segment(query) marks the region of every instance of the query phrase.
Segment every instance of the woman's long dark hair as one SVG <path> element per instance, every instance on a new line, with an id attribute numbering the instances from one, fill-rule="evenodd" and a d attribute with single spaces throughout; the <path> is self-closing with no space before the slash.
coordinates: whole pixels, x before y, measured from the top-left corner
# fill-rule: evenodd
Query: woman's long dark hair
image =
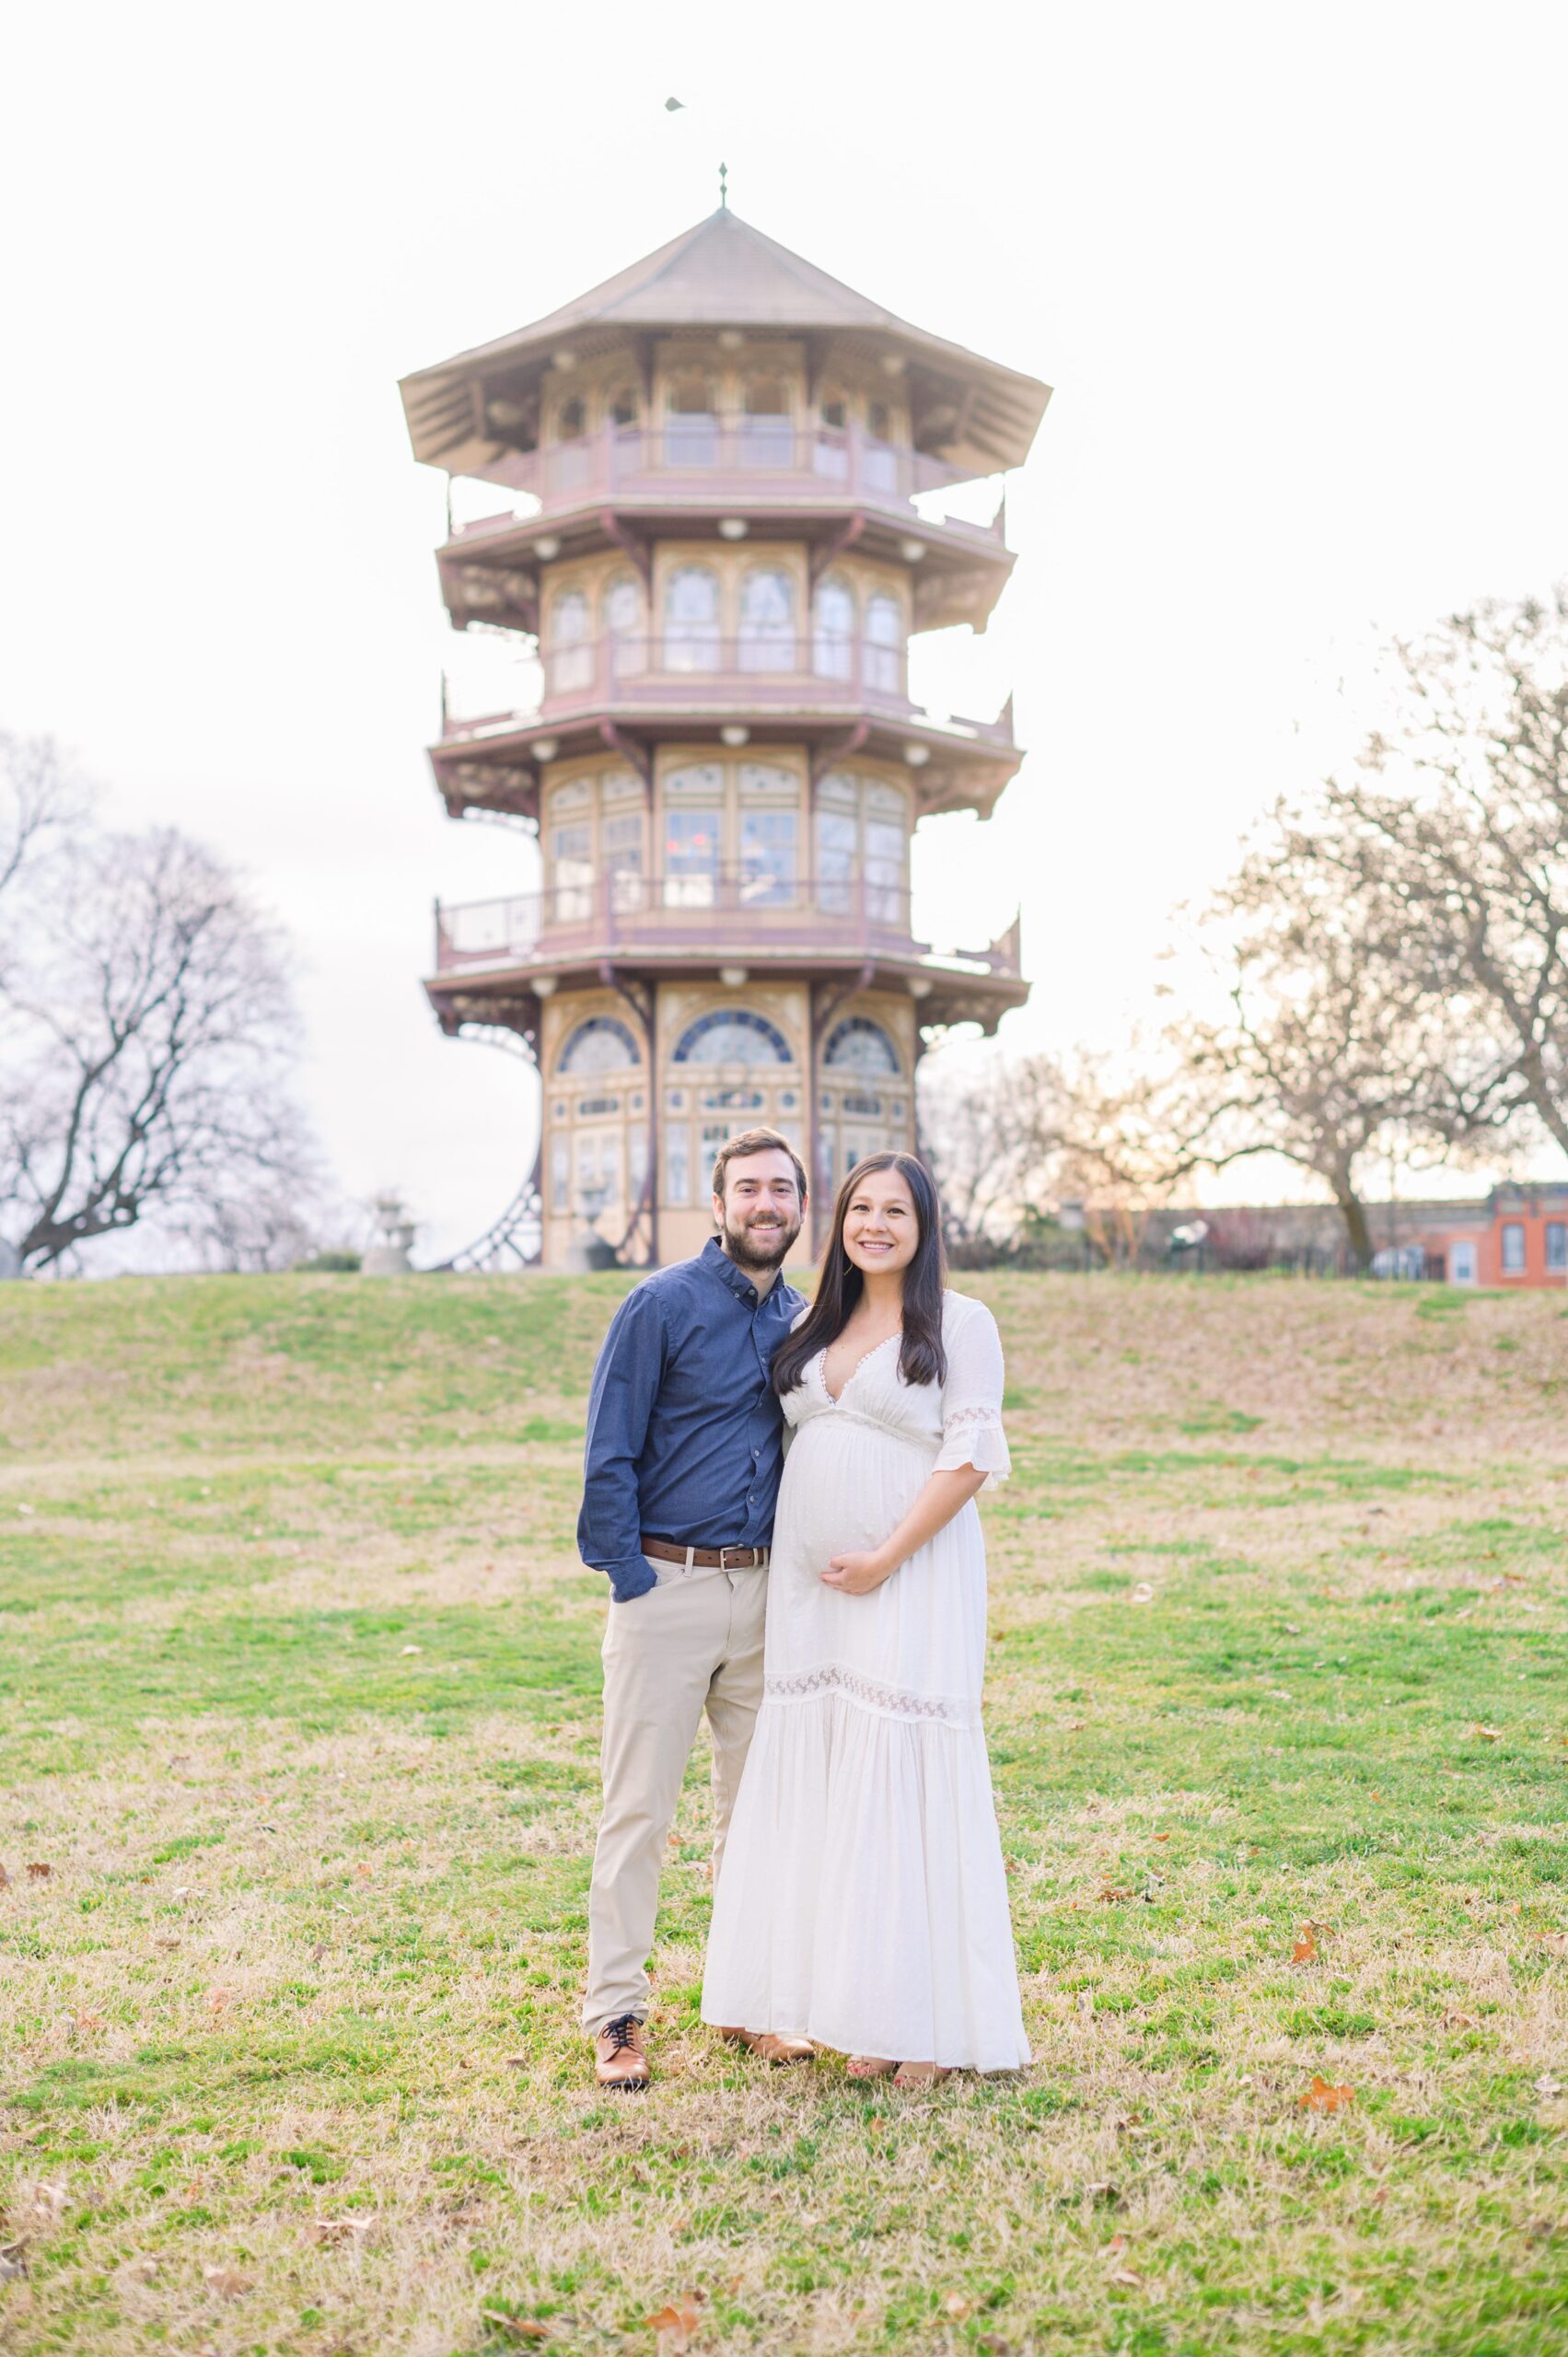
<path id="1" fill-rule="evenodd" d="M 868 1176 L 894 1170 L 905 1180 L 914 1206 L 920 1236 L 914 1256 L 903 1271 L 902 1335 L 899 1364 L 903 1381 L 912 1384 L 946 1380 L 947 1365 L 942 1333 L 946 1270 L 940 1202 L 935 1183 L 924 1165 L 910 1153 L 886 1152 L 865 1157 L 853 1169 L 839 1190 L 814 1299 L 803 1322 L 777 1346 L 772 1363 L 772 1382 L 780 1397 L 798 1384 L 808 1363 L 819 1351 L 830 1346 L 843 1329 L 864 1289 L 863 1271 L 849 1260 L 842 1239 L 848 1208 Z"/>

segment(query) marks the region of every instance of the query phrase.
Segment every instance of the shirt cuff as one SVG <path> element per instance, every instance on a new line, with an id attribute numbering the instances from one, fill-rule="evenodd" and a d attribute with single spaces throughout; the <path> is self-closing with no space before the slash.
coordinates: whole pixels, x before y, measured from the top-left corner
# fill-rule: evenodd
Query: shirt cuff
<path id="1" fill-rule="evenodd" d="M 600 1566 L 610 1580 L 613 1600 L 619 1602 L 634 1600 L 656 1587 L 657 1581 L 645 1556 L 640 1553 L 635 1556 Z"/>

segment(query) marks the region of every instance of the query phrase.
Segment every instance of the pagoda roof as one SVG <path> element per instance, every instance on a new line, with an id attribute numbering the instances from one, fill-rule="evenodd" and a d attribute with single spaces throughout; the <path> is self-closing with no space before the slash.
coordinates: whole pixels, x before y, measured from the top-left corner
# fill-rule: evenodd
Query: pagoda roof
<path id="1" fill-rule="evenodd" d="M 610 341 L 656 331 L 734 327 L 785 334 L 873 339 L 885 349 L 896 349 L 917 373 L 962 389 L 951 434 L 932 445 L 953 464 L 987 473 L 1022 463 L 1050 397 L 1050 387 L 907 322 L 721 207 L 694 226 L 549 315 L 521 329 L 404 378 L 401 389 L 416 458 L 455 471 L 474 470 L 510 447 L 485 434 L 471 391 L 482 382 L 522 382 L 564 343 L 607 348 Z"/>

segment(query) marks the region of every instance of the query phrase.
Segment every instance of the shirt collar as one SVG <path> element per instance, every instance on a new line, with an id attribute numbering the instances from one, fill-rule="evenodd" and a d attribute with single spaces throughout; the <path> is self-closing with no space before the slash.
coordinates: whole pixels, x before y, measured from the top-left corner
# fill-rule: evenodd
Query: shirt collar
<path id="1" fill-rule="evenodd" d="M 700 1264 L 706 1268 L 733 1294 L 748 1306 L 755 1308 L 762 1298 L 749 1278 L 723 1250 L 717 1238 L 709 1238 L 700 1256 Z M 770 1296 L 783 1281 L 779 1277 L 770 1290 Z"/>

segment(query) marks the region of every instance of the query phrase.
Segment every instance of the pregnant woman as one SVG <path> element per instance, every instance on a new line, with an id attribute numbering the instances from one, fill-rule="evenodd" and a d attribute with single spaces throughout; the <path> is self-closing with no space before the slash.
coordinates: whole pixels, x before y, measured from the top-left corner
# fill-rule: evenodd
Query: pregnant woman
<path id="1" fill-rule="evenodd" d="M 1028 2063 L 1003 1864 L 981 1715 L 987 1575 L 975 1494 L 1008 1469 L 1000 1411 L 1005 1370 L 995 1322 L 982 1304 L 945 1289 L 939 1202 L 928 1172 L 911 1155 L 883 1154 L 862 1161 L 841 1189 L 815 1300 L 773 1355 L 772 1378 L 792 1432 L 775 1523 L 766 1622 L 764 1692 L 716 1889 L 702 2010 L 708 2022 L 800 2038 L 846 2052 L 852 2074 L 926 2086 L 956 2067 L 993 2072 Z"/>

